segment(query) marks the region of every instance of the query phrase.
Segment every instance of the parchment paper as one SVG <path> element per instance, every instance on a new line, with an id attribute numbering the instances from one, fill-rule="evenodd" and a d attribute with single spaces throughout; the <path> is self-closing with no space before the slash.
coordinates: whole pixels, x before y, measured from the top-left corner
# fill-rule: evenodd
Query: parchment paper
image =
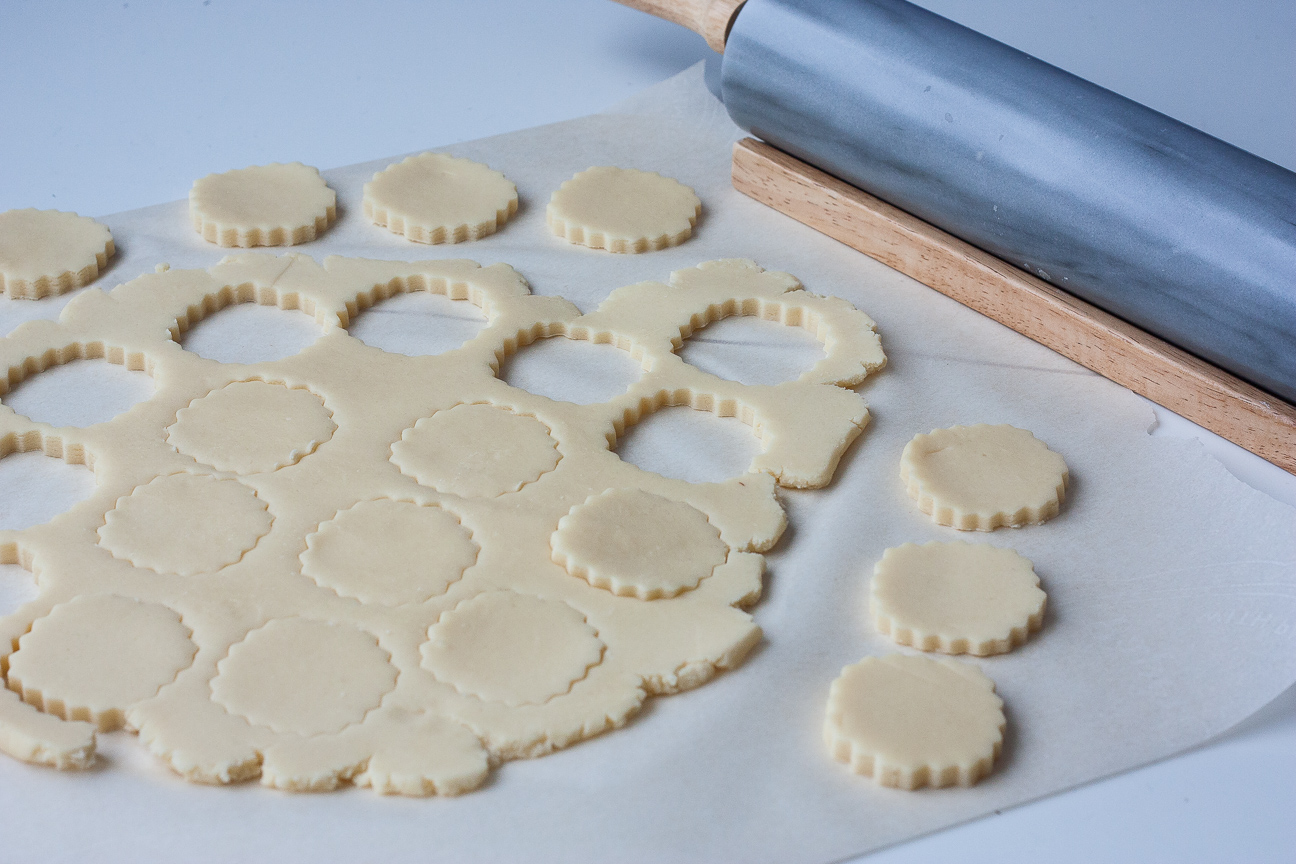
<path id="1" fill-rule="evenodd" d="M 1192 441 L 1148 436 L 1151 412 L 1133 395 L 960 305 L 736 193 L 729 184 L 730 143 L 741 135 L 703 85 L 699 66 L 601 115 L 447 148 L 449 152 L 487 162 L 518 183 L 522 204 L 518 218 L 492 238 L 460 246 L 420 247 L 372 226 L 358 212 L 362 183 L 399 156 L 324 173 L 340 198 L 340 221 L 321 240 L 293 251 L 403 259 L 463 257 L 515 265 L 539 294 L 563 294 L 587 311 L 618 287 L 717 257 L 746 257 L 798 276 L 811 291 L 844 297 L 876 318 L 891 365 L 861 389 L 874 420 L 824 491 L 782 493 L 792 527 L 768 562 L 767 593 L 753 611 L 767 638 L 743 666 L 693 692 L 655 700 L 627 728 L 542 759 L 505 764 L 485 788 L 459 799 L 382 799 L 365 790 L 295 796 L 250 785 L 222 790 L 189 785 L 158 764 L 126 733 L 101 736 L 106 768 L 72 775 L 0 759 L 0 859 L 83 860 L 284 861 L 829 862 L 887 845 L 1175 753 L 1219 734 L 1273 698 L 1296 679 L 1296 512 L 1239 483 Z M 1066 457 L 1074 479 L 1063 512 L 1047 525 L 970 538 L 1014 547 L 1033 560 L 1051 599 L 1044 629 L 1011 655 L 975 661 L 998 683 L 1010 722 L 1004 754 L 992 776 L 975 788 L 908 793 L 880 788 L 827 758 L 820 731 L 827 687 L 845 663 L 895 648 L 868 625 L 864 609 L 871 566 L 888 545 L 965 536 L 935 525 L 908 500 L 898 478 L 899 451 L 912 435 L 952 423 L 1009 423 L 1029 429 Z M 677 249 L 619 257 L 570 246 L 548 235 L 542 211 L 559 182 L 595 163 L 658 170 L 696 188 L 706 208 L 695 237 Z M 99 287 L 126 281 L 164 261 L 175 267 L 209 267 L 225 254 L 193 233 L 182 201 L 106 218 L 122 251 Z M 25 317 L 53 317 L 67 299 L 0 303 L 3 333 Z"/>

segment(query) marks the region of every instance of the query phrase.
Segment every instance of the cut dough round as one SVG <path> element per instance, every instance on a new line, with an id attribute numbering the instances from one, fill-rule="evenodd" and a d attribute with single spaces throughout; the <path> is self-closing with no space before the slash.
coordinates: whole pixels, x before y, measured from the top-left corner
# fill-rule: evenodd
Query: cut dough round
<path id="1" fill-rule="evenodd" d="M 276 732 L 315 735 L 336 733 L 362 720 L 396 684 L 397 672 L 374 636 L 351 625 L 300 618 L 274 619 L 233 646 L 217 667 L 218 673 L 211 683 L 211 698 L 230 712 Z"/>
<path id="2" fill-rule="evenodd" d="M 602 659 L 604 644 L 582 614 L 568 604 L 509 591 L 492 591 L 477 595 L 444 614 L 428 631 L 428 640 L 422 647 L 422 665 L 438 679 L 455 687 L 461 693 L 514 707 L 540 704 L 566 692 Z"/>
<path id="3" fill-rule="evenodd" d="M 245 475 L 266 472 L 295 464 L 330 438 L 337 427 L 321 399 L 310 391 L 262 381 L 235 382 L 195 400 L 177 413 L 177 421 L 168 427 L 167 441 L 180 452 L 219 470 Z"/>
<path id="4" fill-rule="evenodd" d="M 402 433 L 401 440 L 393 444 L 391 459 L 403 473 L 436 490 L 465 497 L 494 497 L 518 490 L 556 467 L 561 457 L 547 427 L 534 417 L 516 414 L 505 408 L 487 404 L 462 404 L 423 418 Z"/>
<path id="5" fill-rule="evenodd" d="M 189 195 L 189 210 L 195 230 L 207 241 L 225 247 L 285 246 L 310 242 L 330 226 L 336 217 L 336 193 L 328 187 L 316 168 L 296 162 L 250 167 L 207 176 L 195 181 Z"/>
<path id="6" fill-rule="evenodd" d="M 250 488 L 234 480 L 182 473 L 157 478 L 118 500 L 116 507 L 105 515 L 105 524 L 98 529 L 99 543 L 115 557 L 159 573 L 190 576 L 213 572 L 236 562 L 270 530 L 271 518 L 267 506 Z"/>
<path id="7" fill-rule="evenodd" d="M 673 179 L 652 172 L 603 166 L 581 172 L 562 184 L 551 198 L 546 211 L 547 223 L 554 234 L 572 243 L 619 253 L 639 253 L 679 245 L 689 238 L 701 212 L 701 201 L 692 189 Z"/>
<path id="8" fill-rule="evenodd" d="M 79 597 L 54 607 L 48 616 L 37 620 L 19 640 L 19 650 L 9 658 L 8 685 L 38 708 L 67 720 L 83 720 L 96 724 L 103 732 L 122 727 L 126 708 L 153 695 L 191 664 L 197 649 L 178 614 L 165 606 L 111 595 Z"/>
<path id="9" fill-rule="evenodd" d="M 928 786 L 973 785 L 989 772 L 1001 749 L 1006 721 L 993 681 L 974 666 L 956 661 L 894 654 L 883 657 L 868 657 L 845 668 L 831 686 L 823 735 L 833 758 L 848 764 L 855 773 L 873 777 L 880 785 L 910 789 Z"/>
<path id="10" fill-rule="evenodd" d="M 1007 425 L 954 426 L 915 436 L 906 446 L 901 457 L 901 479 L 906 483 L 909 496 L 939 524 L 962 530 L 990 531 L 1002 526 L 1018 527 L 1043 522 L 1058 514 L 1069 475 L 1064 459 L 1027 431 Z"/>
<path id="11" fill-rule="evenodd" d="M 886 550 L 875 567 L 870 590 L 870 611 L 877 630 L 902 645 L 950 654 L 968 653 L 983 656 L 1009 652 L 1042 625 L 1046 599 L 1030 561 L 1013 550 L 980 544 L 931 542 L 923 545 L 909 543 Z"/>
<path id="12" fill-rule="evenodd" d="M 91 219 L 70 212 L 29 209 L 0 212 L 0 293 L 12 298 L 37 299 L 53 294 L 59 294 L 93 282 L 115 252 L 114 241 L 107 227 Z"/>
<path id="13" fill-rule="evenodd" d="M 476 561 L 479 549 L 457 518 L 439 507 L 419 505 L 411 502 L 382 499 L 363 502 L 339 513 L 306 537 L 307 550 L 300 555 L 303 573 L 320 585 L 342 596 L 388 606 L 424 602 L 443 593 Z"/>
<path id="14" fill-rule="evenodd" d="M 479 239 L 494 233 L 517 212 L 518 200 L 516 186 L 501 173 L 477 162 L 444 154 L 427 152 L 410 157 L 379 172 L 363 188 L 363 214 L 376 224 L 415 242 L 430 244 L 455 243 Z"/>
<path id="15" fill-rule="evenodd" d="M 643 600 L 673 597 L 696 586 L 726 560 L 729 549 L 705 514 L 690 505 L 634 489 L 614 489 L 591 497 L 562 518 L 551 538 L 552 560 L 593 585 L 621 596 L 633 596 Z"/>

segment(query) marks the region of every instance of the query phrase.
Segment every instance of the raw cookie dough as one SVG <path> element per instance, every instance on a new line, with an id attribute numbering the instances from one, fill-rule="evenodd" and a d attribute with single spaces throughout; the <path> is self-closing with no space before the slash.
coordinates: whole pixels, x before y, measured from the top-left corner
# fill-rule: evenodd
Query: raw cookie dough
<path id="1" fill-rule="evenodd" d="M 673 179 L 652 172 L 604 166 L 587 169 L 562 184 L 553 194 L 546 210 L 547 223 L 554 234 L 572 243 L 619 253 L 639 253 L 679 245 L 689 238 L 701 212 L 701 202 L 693 190 Z"/>
<path id="2" fill-rule="evenodd" d="M 38 299 L 51 294 L 60 294 L 93 281 L 115 252 L 114 241 L 107 227 L 91 219 L 69 212 L 50 210 L 22 209 L 0 212 L 0 294 L 13 298 Z"/>
<path id="3" fill-rule="evenodd" d="M 911 543 L 887 549 L 875 567 L 870 589 L 870 611 L 876 630 L 901 645 L 950 654 L 968 653 L 980 656 L 1005 653 L 1021 643 L 1042 624 L 1046 599 L 1030 561 L 1012 550 L 979 544 L 930 542 L 921 546 Z"/>
<path id="4" fill-rule="evenodd" d="M 332 224 L 336 217 L 336 194 L 320 176 L 318 169 L 296 162 L 254 166 L 206 176 L 194 182 L 189 195 L 189 209 L 194 228 L 206 241 L 225 247 L 287 246 L 312 241 Z"/>
<path id="5" fill-rule="evenodd" d="M 901 458 L 901 479 L 906 483 L 909 496 L 939 524 L 962 530 L 990 531 L 1002 526 L 1016 527 L 1041 523 L 1058 514 L 1069 475 L 1064 459 L 1025 430 L 1006 425 L 955 426 L 917 435 L 906 445 Z"/>
<path id="6" fill-rule="evenodd" d="M 848 764 L 855 773 L 873 777 L 880 785 L 912 790 L 925 786 L 971 786 L 988 773 L 1000 751 L 1006 722 L 1002 701 L 995 693 L 995 683 L 974 666 L 959 661 L 892 654 L 884 657 L 869 657 L 846 667 L 831 686 L 824 730 L 825 741 L 834 759 Z"/>
<path id="7" fill-rule="evenodd" d="M 416 242 L 430 244 L 455 243 L 479 239 L 494 233 L 517 212 L 518 200 L 516 186 L 501 173 L 479 163 L 445 154 L 428 152 L 410 157 L 379 172 L 363 187 L 363 214 L 377 225 Z"/>
<path id="8" fill-rule="evenodd" d="M 60 675 L 95 679 L 106 695 L 92 702 L 64 686 L 56 698 L 124 723 L 150 751 L 190 781 L 221 784 L 253 779 L 283 790 L 327 790 L 351 782 L 402 795 L 457 794 L 479 786 L 502 761 L 540 755 L 623 725 L 649 697 L 691 688 L 740 663 L 761 636 L 744 607 L 760 596 L 763 556 L 786 527 L 775 486 L 822 486 L 869 418 L 864 399 L 849 388 L 885 362 L 872 320 L 843 301 L 808 294 L 793 277 L 741 261 L 711 262 L 617 290 L 588 315 L 556 296 L 533 296 L 513 269 L 454 260 L 405 262 L 242 253 L 206 270 L 170 270 L 74 298 L 59 318 L 0 337 L 0 367 L 35 370 L 70 346 L 97 345 L 154 374 L 155 395 L 105 423 L 57 430 L 0 410 L 0 439 L 92 465 L 97 488 L 89 497 L 42 525 L 0 533 L 0 549 L 17 550 L 40 576 L 37 598 L 0 622 L 0 666 L 23 672 L 58 651 Z M 552 561 L 551 541 L 565 516 L 600 515 L 592 500 L 615 501 L 632 492 L 659 525 L 693 539 L 670 551 L 678 573 L 652 569 L 625 574 L 644 592 L 683 590 L 648 601 L 597 587 Z M 644 471 L 616 457 L 615 439 L 652 410 L 675 405 L 743 418 L 763 445 L 748 474 L 722 483 L 691 484 Z M 738 312 L 787 321 L 815 320 L 828 356 L 799 380 L 775 387 L 748 387 L 704 374 L 672 353 L 695 326 Z M 558 402 L 510 386 L 496 376 L 500 363 L 525 343 L 549 335 L 624 345 L 648 371 L 624 393 L 597 405 Z M 345 330 L 359 310 L 402 291 L 428 291 L 477 305 L 489 320 L 476 339 L 442 355 L 408 356 L 368 347 Z M 255 302 L 308 311 L 324 333 L 294 356 L 253 364 L 221 364 L 186 351 L 176 340 L 183 329 L 231 302 Z M 93 761 L 95 725 L 63 720 L 53 702 L 35 706 L 0 688 L 0 749 L 22 760 L 79 768 Z M 136 631 L 187 655 L 136 676 L 121 650 L 78 651 L 78 646 L 128 644 Z M 163 623 L 140 628 L 130 616 L 95 612 L 88 627 L 65 627 L 68 611 L 111 593 Z M 57 691 L 52 675 L 10 678 L 9 685 Z M 603 520 L 603 532 L 637 528 Z M 578 549 L 600 540 L 584 531 Z"/>

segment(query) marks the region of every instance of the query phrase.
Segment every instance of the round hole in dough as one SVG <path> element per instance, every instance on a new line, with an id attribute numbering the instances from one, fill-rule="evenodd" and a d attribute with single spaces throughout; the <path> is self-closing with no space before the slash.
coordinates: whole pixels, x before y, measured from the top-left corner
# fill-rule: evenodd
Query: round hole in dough
<path id="1" fill-rule="evenodd" d="M 316 168 L 295 162 L 254 166 L 206 176 L 194 182 L 189 195 L 189 211 L 194 228 L 206 241 L 225 247 L 286 246 L 312 241 L 332 224 L 336 217 L 336 193 L 328 187 Z"/>
<path id="2" fill-rule="evenodd" d="M 679 245 L 689 238 L 701 212 L 701 201 L 692 189 L 673 179 L 651 172 L 601 165 L 582 171 L 561 185 L 553 194 L 546 210 L 547 223 L 553 233 L 571 243 L 618 253 L 639 253 Z"/>
<path id="3" fill-rule="evenodd" d="M 1017 527 L 1044 522 L 1058 513 L 1069 475 L 1064 459 L 1027 431 L 1007 425 L 981 425 L 948 427 L 917 435 L 906 445 L 901 458 L 901 478 L 907 485 L 907 491 L 924 513 L 930 514 L 937 523 L 961 530 L 989 531 L 1002 526 Z"/>
<path id="4" fill-rule="evenodd" d="M 337 427 L 320 397 L 304 388 L 290 388 L 282 384 L 253 380 L 232 383 L 197 399 L 178 412 L 176 421 L 167 428 L 167 441 L 178 451 L 218 470 L 244 475 L 267 472 L 295 464 L 332 436 Z"/>
<path id="5" fill-rule="evenodd" d="M 516 186 L 501 173 L 479 163 L 445 154 L 428 152 L 409 157 L 379 172 L 364 186 L 362 212 L 375 224 L 415 242 L 430 244 L 455 243 L 479 239 L 497 231 L 517 212 L 518 200 Z"/>
<path id="6" fill-rule="evenodd" d="M 830 688 L 824 731 L 825 741 L 833 757 L 882 785 L 910 789 L 928 786 L 972 785 L 989 772 L 1001 749 L 1006 720 L 992 680 L 972 665 L 960 661 L 893 654 L 883 657 L 868 657 L 845 668 Z"/>
<path id="7" fill-rule="evenodd" d="M 696 587 L 727 559 L 728 548 L 704 513 L 688 504 L 634 489 L 612 489 L 592 497 L 563 517 L 551 538 L 552 560 L 566 568 L 568 572 L 614 594 L 648 600 L 673 597 Z"/>
<path id="8" fill-rule="evenodd" d="M 132 705 L 155 694 L 191 664 L 197 649 L 177 612 L 159 604 L 110 595 L 81 596 L 54 607 L 46 617 L 37 620 L 19 642 L 19 650 L 9 658 L 8 685 L 33 706 L 64 719 L 90 721 L 106 732 L 123 725 L 125 711 Z"/>
<path id="9" fill-rule="evenodd" d="M 532 416 L 518 414 L 506 408 L 483 403 L 457 405 L 421 419 L 402 433 L 401 439 L 393 444 L 391 459 L 403 473 L 438 491 L 465 497 L 493 497 L 517 491 L 556 467 L 561 457 L 547 426 Z"/>
<path id="10" fill-rule="evenodd" d="M 251 488 L 231 479 L 219 479 L 185 472 L 159 477 L 119 499 L 114 509 L 106 513 L 105 524 L 98 529 L 99 544 L 120 560 L 164 574 L 191 576 L 214 572 L 238 561 L 270 528 L 272 519 L 266 505 Z"/>
<path id="11" fill-rule="evenodd" d="M 276 732 L 309 735 L 333 734 L 363 720 L 396 685 L 397 672 L 390 662 L 390 656 L 371 634 L 352 625 L 301 618 L 272 619 L 230 648 L 228 655 L 217 664 L 218 673 L 211 683 L 212 698 L 228 711 Z"/>
<path id="12" fill-rule="evenodd" d="M 445 592 L 476 560 L 480 549 L 457 518 L 442 508 L 388 499 L 361 502 L 341 512 L 306 537 L 307 550 L 301 554 L 302 572 L 322 587 L 363 602 L 390 606 L 424 602 Z"/>
<path id="13" fill-rule="evenodd" d="M 875 567 L 870 589 L 870 611 L 877 630 L 902 645 L 950 654 L 968 653 L 981 656 L 1005 653 L 1021 643 L 1042 624 L 1046 599 L 1030 561 L 1013 550 L 982 544 L 932 542 L 922 545 L 909 543 L 886 550 Z"/>
<path id="14" fill-rule="evenodd" d="M 70 212 L 29 209 L 0 211 L 0 294 L 13 298 L 36 299 L 86 285 L 95 280 L 115 252 L 114 241 L 108 228 L 93 220 Z"/>
<path id="15" fill-rule="evenodd" d="M 428 640 L 422 647 L 422 666 L 440 680 L 452 686 L 461 693 L 512 707 L 540 704 L 566 692 L 602 659 L 604 644 L 582 614 L 566 603 L 508 591 L 489 591 L 468 599 L 443 615 L 428 631 Z"/>

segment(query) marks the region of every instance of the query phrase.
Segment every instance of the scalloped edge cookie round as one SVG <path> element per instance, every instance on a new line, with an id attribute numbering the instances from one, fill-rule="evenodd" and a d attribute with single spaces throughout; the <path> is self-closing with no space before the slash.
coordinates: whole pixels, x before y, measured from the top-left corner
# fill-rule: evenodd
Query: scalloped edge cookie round
<path id="1" fill-rule="evenodd" d="M 15 299 L 37 299 L 66 292 L 89 284 L 97 278 L 115 252 L 115 243 L 108 228 L 95 220 L 67 211 L 27 208 L 0 212 L 0 294 Z"/>

